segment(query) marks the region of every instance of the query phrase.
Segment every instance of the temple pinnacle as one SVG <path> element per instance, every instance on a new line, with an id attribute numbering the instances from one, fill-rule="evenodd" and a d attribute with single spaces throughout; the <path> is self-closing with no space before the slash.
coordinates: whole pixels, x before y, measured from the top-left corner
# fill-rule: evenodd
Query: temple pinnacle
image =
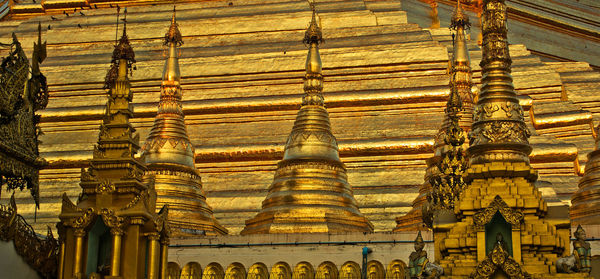
<path id="1" fill-rule="evenodd" d="M 304 93 L 302 104 L 291 132 L 286 143 L 283 159 L 279 163 L 267 196 L 262 204 L 262 210 L 253 218 L 246 221 L 246 226 L 240 234 L 271 233 L 299 233 L 308 232 L 312 233 L 369 232 L 373 231 L 373 226 L 360 212 L 351 187 L 348 183 L 345 166 L 339 159 L 337 142 L 332 133 L 329 115 L 324 105 L 322 66 L 318 45 L 323 41 L 320 27 L 317 23 L 314 6 L 311 2 L 313 12 L 311 22 L 305 34 L 303 41 L 309 49 L 306 61 L 306 72 L 304 78 Z"/>
<path id="2" fill-rule="evenodd" d="M 165 44 L 168 48 L 168 54 L 163 72 L 160 99 L 157 113 L 154 123 L 143 148 L 143 157 L 148 167 L 147 174 L 155 176 L 155 187 L 157 194 L 157 208 L 165 204 L 170 204 L 169 213 L 169 221 L 175 235 L 205 234 L 209 235 L 226 234 L 227 230 L 218 224 L 213 215 L 212 209 L 206 202 L 206 198 L 202 186 L 200 174 L 194 165 L 194 148 L 187 134 L 182 104 L 182 91 L 180 83 L 181 76 L 178 58 L 178 47 L 183 44 L 176 20 L 174 7 L 171 24 L 165 36 Z"/>
<path id="3" fill-rule="evenodd" d="M 483 15 L 483 31 L 482 60 L 480 64 L 482 69 L 482 86 L 474 113 L 472 130 L 469 134 L 470 143 L 469 152 L 472 155 L 470 159 L 471 164 L 497 161 L 506 162 L 521 162 L 529 164 L 529 154 L 531 150 L 528 140 L 530 133 L 524 121 L 524 114 L 517 98 L 510 73 L 511 60 L 509 52 L 507 36 L 506 18 L 495 15 L 500 14 L 506 14 L 505 5 L 484 4 L 486 8 Z"/>

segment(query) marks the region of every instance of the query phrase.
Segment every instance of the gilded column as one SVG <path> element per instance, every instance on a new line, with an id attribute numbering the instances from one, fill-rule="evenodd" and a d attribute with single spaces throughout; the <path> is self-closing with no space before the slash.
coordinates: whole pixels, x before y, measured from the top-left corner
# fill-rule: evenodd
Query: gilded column
<path id="1" fill-rule="evenodd" d="M 112 248 L 111 265 L 111 276 L 119 276 L 120 274 L 121 256 L 121 247 L 123 231 L 121 228 L 113 228 L 110 230 L 113 238 Z"/>
<path id="2" fill-rule="evenodd" d="M 167 279 L 168 258 L 168 253 L 169 239 L 165 238 L 161 238 L 161 251 L 160 253 L 161 257 L 160 274 L 160 278 L 163 279 Z"/>
<path id="3" fill-rule="evenodd" d="M 82 278 L 83 258 L 83 239 L 86 234 L 86 231 L 82 228 L 77 228 L 74 230 L 75 242 L 75 251 L 74 256 L 73 273 L 73 277 L 77 279 Z"/>
<path id="4" fill-rule="evenodd" d="M 158 111 L 152 128 L 142 150 L 142 156 L 148 168 L 146 175 L 154 176 L 157 195 L 156 207 L 159 209 L 166 204 L 169 204 L 169 222 L 175 236 L 198 235 L 219 235 L 226 234 L 227 230 L 219 224 L 213 215 L 212 208 L 207 204 L 205 194 L 203 190 L 200 174 L 194 164 L 194 148 L 187 134 L 182 105 L 182 91 L 180 83 L 181 76 L 178 58 L 178 47 L 183 44 L 182 37 L 177 24 L 174 9 L 170 27 L 165 36 L 164 45 L 168 47 L 168 55 L 165 64 Z"/>
<path id="5" fill-rule="evenodd" d="M 160 246 L 159 241 L 160 235 L 157 233 L 151 233 L 147 235 L 149 241 L 148 250 L 149 248 L 148 259 L 148 279 L 159 279 L 160 257 Z"/>
<path id="6" fill-rule="evenodd" d="M 323 41 L 321 29 L 317 24 L 314 5 L 312 19 L 304 38 L 304 42 L 309 48 L 306 63 L 306 72 L 304 80 L 304 95 L 294 126 L 285 146 L 283 160 L 278 163 L 277 169 L 267 197 L 263 202 L 261 212 L 251 219 L 246 221 L 246 226 L 240 234 L 267 233 L 277 233 L 326 232 L 331 233 L 352 232 L 373 232 L 373 226 L 360 212 L 351 187 L 347 181 L 346 168 L 339 158 L 337 142 L 331 131 L 329 116 L 324 104 L 322 66 L 319 51 L 319 44 Z"/>

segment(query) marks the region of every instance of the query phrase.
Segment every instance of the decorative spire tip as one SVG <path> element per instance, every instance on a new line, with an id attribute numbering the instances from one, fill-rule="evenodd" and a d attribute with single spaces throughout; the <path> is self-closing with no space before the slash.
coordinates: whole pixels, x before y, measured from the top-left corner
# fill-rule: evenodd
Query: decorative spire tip
<path id="1" fill-rule="evenodd" d="M 311 2 L 309 2 L 312 12 L 312 18 L 309 26 L 305 34 L 303 41 L 306 44 L 316 43 L 316 44 L 324 42 L 323 41 L 321 28 L 317 22 L 316 17 L 316 10 L 314 0 Z"/>

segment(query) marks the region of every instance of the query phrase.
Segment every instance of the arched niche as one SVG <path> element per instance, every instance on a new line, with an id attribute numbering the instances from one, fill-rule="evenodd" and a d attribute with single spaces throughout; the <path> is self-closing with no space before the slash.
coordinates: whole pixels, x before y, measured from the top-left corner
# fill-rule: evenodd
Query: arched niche
<path id="1" fill-rule="evenodd" d="M 313 279 L 315 278 L 315 274 L 313 266 L 309 263 L 304 261 L 299 263 L 295 266 L 292 278 L 295 279 Z"/>
<path id="2" fill-rule="evenodd" d="M 508 254 L 514 257 L 517 262 L 521 262 L 520 226 L 524 219 L 523 213 L 517 209 L 513 209 L 506 204 L 498 194 L 487 207 L 478 211 L 473 215 L 473 219 L 477 233 L 477 239 L 482 241 L 477 241 L 477 261 L 482 262 L 498 242 L 498 236 L 501 235 L 502 237 L 501 245 L 505 245 L 505 249 Z"/>
<path id="3" fill-rule="evenodd" d="M 406 265 L 403 261 L 399 260 L 392 260 L 394 261 L 390 262 L 387 268 L 386 277 L 388 279 L 404 279 L 405 277 L 406 269 Z"/>
<path id="4" fill-rule="evenodd" d="M 485 236 L 486 254 L 489 254 L 497 243 L 502 243 L 503 241 L 504 248 L 508 253 L 511 257 L 513 255 L 512 238 L 512 231 L 511 226 L 504 218 L 499 212 L 496 212 L 490 222 L 485 225 Z"/>
<path id="5" fill-rule="evenodd" d="M 329 261 L 327 261 L 320 264 L 317 269 L 315 278 L 318 279 L 338 279 L 339 275 L 338 276 L 338 271 L 336 265 Z"/>
<path id="6" fill-rule="evenodd" d="M 352 261 L 348 261 L 344 263 L 340 269 L 339 275 L 339 279 L 361 279 L 361 269 L 358 263 Z"/>
<path id="7" fill-rule="evenodd" d="M 202 279 L 202 269 L 200 264 L 196 262 L 189 262 L 182 268 L 181 272 L 180 279 Z"/>
<path id="8" fill-rule="evenodd" d="M 368 262 L 367 267 L 367 274 L 366 278 L 369 279 L 385 279 L 385 271 L 384 267 L 380 262 L 375 260 L 372 260 Z"/>
<path id="9" fill-rule="evenodd" d="M 178 264 L 174 262 L 168 262 L 167 267 L 167 274 L 166 278 L 169 279 L 178 279 L 180 278 L 181 270 Z"/>
<path id="10" fill-rule="evenodd" d="M 235 262 L 229 265 L 225 273 L 225 279 L 246 279 L 246 270 L 244 266 L 240 263 Z"/>
<path id="11" fill-rule="evenodd" d="M 292 276 L 292 272 L 290 267 L 287 263 L 283 262 L 277 262 L 279 263 L 274 264 L 272 268 L 271 267 L 270 279 L 291 279 Z"/>
<path id="12" fill-rule="evenodd" d="M 266 265 L 262 263 L 255 263 L 250 267 L 247 275 L 247 279 L 269 279 L 269 274 L 268 269 Z"/>
<path id="13" fill-rule="evenodd" d="M 223 279 L 224 277 L 224 271 L 221 265 L 217 263 L 213 262 L 206 266 L 206 267 L 203 272 L 203 279 Z"/>
<path id="14" fill-rule="evenodd" d="M 87 250 L 86 273 L 87 277 L 93 272 L 106 276 L 110 274 L 111 255 L 112 247 L 111 248 L 112 241 L 112 237 L 110 233 L 110 230 L 105 224 L 101 218 L 95 218 L 95 220 L 89 231 L 87 241 Z"/>

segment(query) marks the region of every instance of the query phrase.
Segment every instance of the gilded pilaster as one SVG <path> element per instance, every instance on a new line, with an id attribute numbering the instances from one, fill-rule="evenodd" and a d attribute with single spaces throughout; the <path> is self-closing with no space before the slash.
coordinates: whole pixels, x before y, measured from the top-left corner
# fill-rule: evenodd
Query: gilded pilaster
<path id="1" fill-rule="evenodd" d="M 315 9 L 312 5 L 313 12 L 311 21 L 303 41 L 309 48 L 306 63 L 306 72 L 304 80 L 304 95 L 294 126 L 285 146 L 283 160 L 279 162 L 273 182 L 269 188 L 269 192 L 262 204 L 262 210 L 254 218 L 247 220 L 242 234 L 320 232 L 337 233 L 354 231 L 367 232 L 373 231 L 373 225 L 360 213 L 350 185 L 348 184 L 345 166 L 340 160 L 336 138 L 332 134 L 328 112 L 324 106 L 322 64 L 319 52 L 319 44 L 323 42 L 321 29 L 317 23 Z"/>
<path id="2" fill-rule="evenodd" d="M 170 27 L 165 36 L 164 44 L 168 49 L 168 54 L 165 64 L 158 111 L 153 126 L 142 150 L 142 156 L 148 168 L 146 175 L 151 175 L 155 177 L 155 189 L 157 193 L 157 210 L 166 204 L 170 205 L 169 210 L 170 214 L 169 221 L 174 236 L 197 235 L 219 235 L 226 234 L 227 230 L 214 219 L 212 208 L 207 204 L 205 194 L 202 188 L 201 177 L 194 164 L 194 149 L 187 134 L 182 106 L 182 91 L 180 83 L 181 76 L 178 58 L 178 47 L 183 44 L 182 36 L 179 30 L 174 9 Z"/>

